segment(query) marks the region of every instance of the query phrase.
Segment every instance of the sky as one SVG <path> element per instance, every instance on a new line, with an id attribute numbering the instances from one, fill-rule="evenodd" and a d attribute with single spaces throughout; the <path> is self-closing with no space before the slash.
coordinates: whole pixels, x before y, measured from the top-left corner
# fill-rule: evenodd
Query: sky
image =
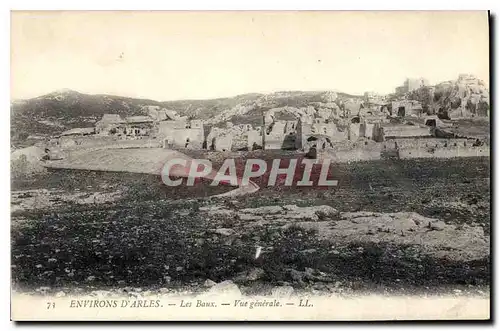
<path id="1" fill-rule="evenodd" d="M 363 94 L 366 90 L 383 94 L 390 93 L 407 78 L 425 77 L 433 84 L 457 78 L 460 73 L 472 73 L 489 84 L 489 50 L 488 17 L 486 12 L 206 12 L 47 12 L 11 12 L 11 98 L 16 99 L 32 98 L 61 89 L 69 89 L 92 94 L 109 94 L 152 99 L 161 101 L 181 99 L 204 99 L 231 96 L 248 93 L 265 93 L 288 90 L 335 90 L 353 94 Z"/>

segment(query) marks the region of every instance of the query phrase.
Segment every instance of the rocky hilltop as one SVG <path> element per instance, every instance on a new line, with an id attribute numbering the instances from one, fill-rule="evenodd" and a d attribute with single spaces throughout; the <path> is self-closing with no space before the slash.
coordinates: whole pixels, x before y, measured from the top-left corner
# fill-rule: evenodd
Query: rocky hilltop
<path id="1" fill-rule="evenodd" d="M 431 87 L 422 87 L 416 90 L 409 92 L 405 97 L 408 99 L 420 101 L 427 112 L 431 114 L 436 114 L 445 119 L 464 117 L 488 116 L 490 105 L 490 97 L 488 89 L 483 81 L 471 75 L 462 74 L 457 80 L 443 82 Z"/>

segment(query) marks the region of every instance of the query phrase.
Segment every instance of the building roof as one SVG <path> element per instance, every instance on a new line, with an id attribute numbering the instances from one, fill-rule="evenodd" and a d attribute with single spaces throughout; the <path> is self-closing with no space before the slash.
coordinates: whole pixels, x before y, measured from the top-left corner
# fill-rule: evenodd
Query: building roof
<path id="1" fill-rule="evenodd" d="M 159 112 L 158 110 L 157 120 L 159 121 L 163 121 L 168 119 L 168 118 L 167 114 L 165 110 L 160 110 Z"/>
<path id="2" fill-rule="evenodd" d="M 84 135 L 96 133 L 94 128 L 75 128 L 63 132 L 61 135 L 62 136 L 80 135 Z"/>
<path id="3" fill-rule="evenodd" d="M 126 117 L 125 121 L 128 123 L 146 123 L 155 121 L 150 117 L 148 116 L 129 116 L 131 117 Z"/>
<path id="4" fill-rule="evenodd" d="M 115 123 L 119 123 L 124 122 L 119 114 L 104 114 L 100 122 Z"/>
<path id="5" fill-rule="evenodd" d="M 165 109 L 164 111 L 167 118 L 170 118 L 172 120 L 179 120 L 181 116 L 179 115 L 178 114 L 175 110 Z"/>

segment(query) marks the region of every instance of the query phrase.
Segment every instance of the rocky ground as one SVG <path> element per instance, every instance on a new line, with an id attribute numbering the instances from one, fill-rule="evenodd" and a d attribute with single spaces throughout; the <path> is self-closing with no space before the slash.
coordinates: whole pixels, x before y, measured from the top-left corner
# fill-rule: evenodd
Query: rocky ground
<path id="1" fill-rule="evenodd" d="M 489 158 L 468 158 L 467 159 L 388 161 L 334 165 L 333 176 L 339 179 L 339 187 L 318 190 L 312 188 L 264 187 L 256 194 L 237 198 L 219 199 L 204 198 L 225 189 L 203 187 L 190 190 L 191 198 L 179 189 L 165 189 L 157 178 L 141 175 L 59 171 L 12 181 L 12 277 L 14 288 L 24 292 L 57 294 L 114 292 L 144 295 L 151 293 L 189 293 L 229 287 L 245 294 L 270 294 L 277 291 L 292 292 L 353 294 L 360 293 L 420 293 L 489 294 L 490 274 L 490 187 Z"/>

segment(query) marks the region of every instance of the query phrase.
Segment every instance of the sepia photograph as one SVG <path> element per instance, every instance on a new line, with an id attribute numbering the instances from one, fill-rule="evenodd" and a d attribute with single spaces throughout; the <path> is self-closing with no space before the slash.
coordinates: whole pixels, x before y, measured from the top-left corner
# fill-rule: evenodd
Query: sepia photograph
<path id="1" fill-rule="evenodd" d="M 10 225 L 11 319 L 15 321 L 196 321 L 295 321 L 489 320 L 491 276 L 491 188 L 490 12 L 485 11 L 25 11 L 10 11 Z"/>

